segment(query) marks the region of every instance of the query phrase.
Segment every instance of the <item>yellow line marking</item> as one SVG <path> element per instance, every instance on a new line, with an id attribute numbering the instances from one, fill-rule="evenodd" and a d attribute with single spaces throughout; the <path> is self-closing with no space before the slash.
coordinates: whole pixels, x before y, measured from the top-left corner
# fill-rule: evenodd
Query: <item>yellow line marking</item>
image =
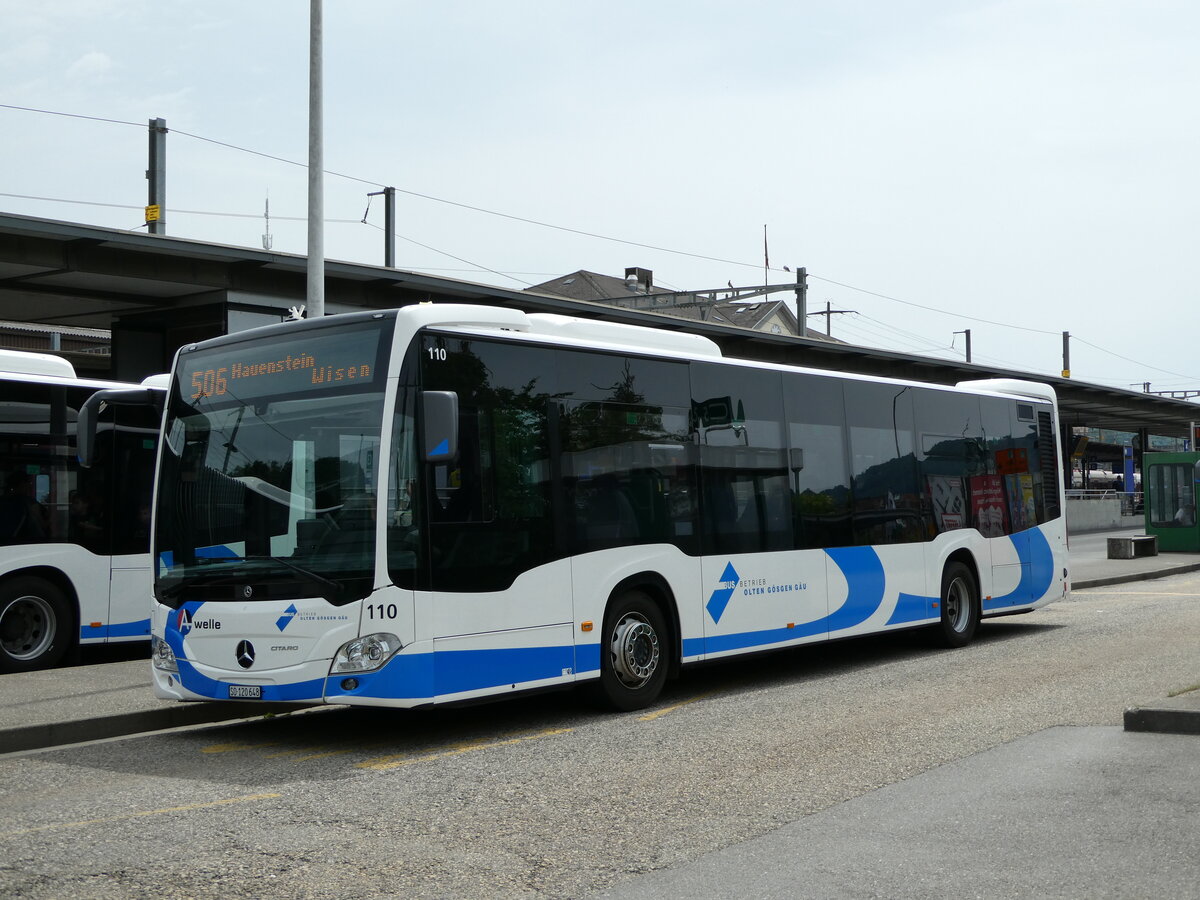
<path id="1" fill-rule="evenodd" d="M 40 832 L 81 827 L 133 819 L 156 815 L 205 809 L 239 803 L 281 797 L 280 793 L 264 793 L 252 795 L 153 810 L 142 811 L 88 820 L 39 826 L 0 833 L 0 838 L 16 836 Z"/>
<path id="2" fill-rule="evenodd" d="M 561 728 L 541 731 L 498 740 L 477 739 L 453 745 L 447 750 L 416 755 L 396 754 L 377 757 L 356 764 L 356 768 L 362 768 L 382 771 L 420 762 L 432 761 L 462 755 L 470 752 L 501 747 L 528 741 L 572 732 L 574 728 Z"/>
<path id="3" fill-rule="evenodd" d="M 659 709 L 647 714 L 638 717 L 640 721 L 651 721 L 666 715 L 679 709 L 680 708 L 711 696 L 713 692 L 706 692 L 670 706 Z"/>
<path id="4" fill-rule="evenodd" d="M 217 753 L 232 752 L 251 749 L 256 749 L 266 747 L 277 746 L 279 742 L 248 743 L 242 742 L 233 742 L 229 743 L 209 745 L 200 749 L 202 753 Z"/>
<path id="5" fill-rule="evenodd" d="M 306 761 L 326 758 L 350 753 L 353 749 L 341 749 L 317 753 L 305 756 L 297 757 L 295 761 Z"/>

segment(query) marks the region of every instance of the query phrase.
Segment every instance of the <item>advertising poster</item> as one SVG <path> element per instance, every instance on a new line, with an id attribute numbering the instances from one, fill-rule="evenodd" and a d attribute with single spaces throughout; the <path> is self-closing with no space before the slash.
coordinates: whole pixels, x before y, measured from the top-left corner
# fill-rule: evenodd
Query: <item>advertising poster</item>
<path id="1" fill-rule="evenodd" d="M 943 532 L 961 528 L 965 526 L 966 505 L 962 479 L 958 477 L 931 475 L 927 480 L 938 531 Z"/>
<path id="2" fill-rule="evenodd" d="M 971 495 L 971 515 L 976 527 L 984 537 L 999 537 L 1007 533 L 1008 514 L 1006 508 L 1004 489 L 1001 476 L 995 475 L 972 476 L 970 481 Z"/>

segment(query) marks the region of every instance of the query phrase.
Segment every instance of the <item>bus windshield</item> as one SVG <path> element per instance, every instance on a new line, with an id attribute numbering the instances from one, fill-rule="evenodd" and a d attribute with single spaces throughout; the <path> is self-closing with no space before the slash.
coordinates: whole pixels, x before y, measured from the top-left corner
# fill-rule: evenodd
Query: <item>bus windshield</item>
<path id="1" fill-rule="evenodd" d="M 267 342 L 227 344 L 181 353 L 165 424 L 155 536 L 156 598 L 174 608 L 193 597 L 250 601 L 321 596 L 340 606 L 371 592 L 374 569 L 375 491 L 385 377 L 385 322 L 373 321 L 306 334 L 302 331 Z"/>

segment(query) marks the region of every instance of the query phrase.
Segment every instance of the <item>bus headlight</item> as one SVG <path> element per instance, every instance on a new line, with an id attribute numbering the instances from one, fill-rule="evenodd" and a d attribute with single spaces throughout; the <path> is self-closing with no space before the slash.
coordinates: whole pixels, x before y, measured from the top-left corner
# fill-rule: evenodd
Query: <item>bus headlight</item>
<path id="1" fill-rule="evenodd" d="M 336 654 L 331 667 L 331 674 L 338 673 L 366 672 L 373 671 L 383 666 L 402 646 L 400 639 L 396 635 L 388 633 L 375 633 L 357 638 L 342 645 Z"/>
<path id="2" fill-rule="evenodd" d="M 151 641 L 151 656 L 153 667 L 161 671 L 173 673 L 178 673 L 177 661 L 173 651 L 167 642 L 154 635 Z"/>

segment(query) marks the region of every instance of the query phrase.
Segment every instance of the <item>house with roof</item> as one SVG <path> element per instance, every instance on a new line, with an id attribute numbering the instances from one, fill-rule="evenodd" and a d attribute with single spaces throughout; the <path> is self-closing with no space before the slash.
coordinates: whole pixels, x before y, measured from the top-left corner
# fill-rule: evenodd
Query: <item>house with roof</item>
<path id="1" fill-rule="evenodd" d="M 765 333 L 807 337 L 818 340 L 842 342 L 807 328 L 802 332 L 789 300 L 773 298 L 761 288 L 734 288 L 731 283 L 727 289 L 678 292 L 654 286 L 652 270 L 636 267 L 626 268 L 624 278 L 581 270 L 532 286 L 526 290 L 583 301 L 656 312 L 677 317 L 710 323 L 744 328 Z"/>

